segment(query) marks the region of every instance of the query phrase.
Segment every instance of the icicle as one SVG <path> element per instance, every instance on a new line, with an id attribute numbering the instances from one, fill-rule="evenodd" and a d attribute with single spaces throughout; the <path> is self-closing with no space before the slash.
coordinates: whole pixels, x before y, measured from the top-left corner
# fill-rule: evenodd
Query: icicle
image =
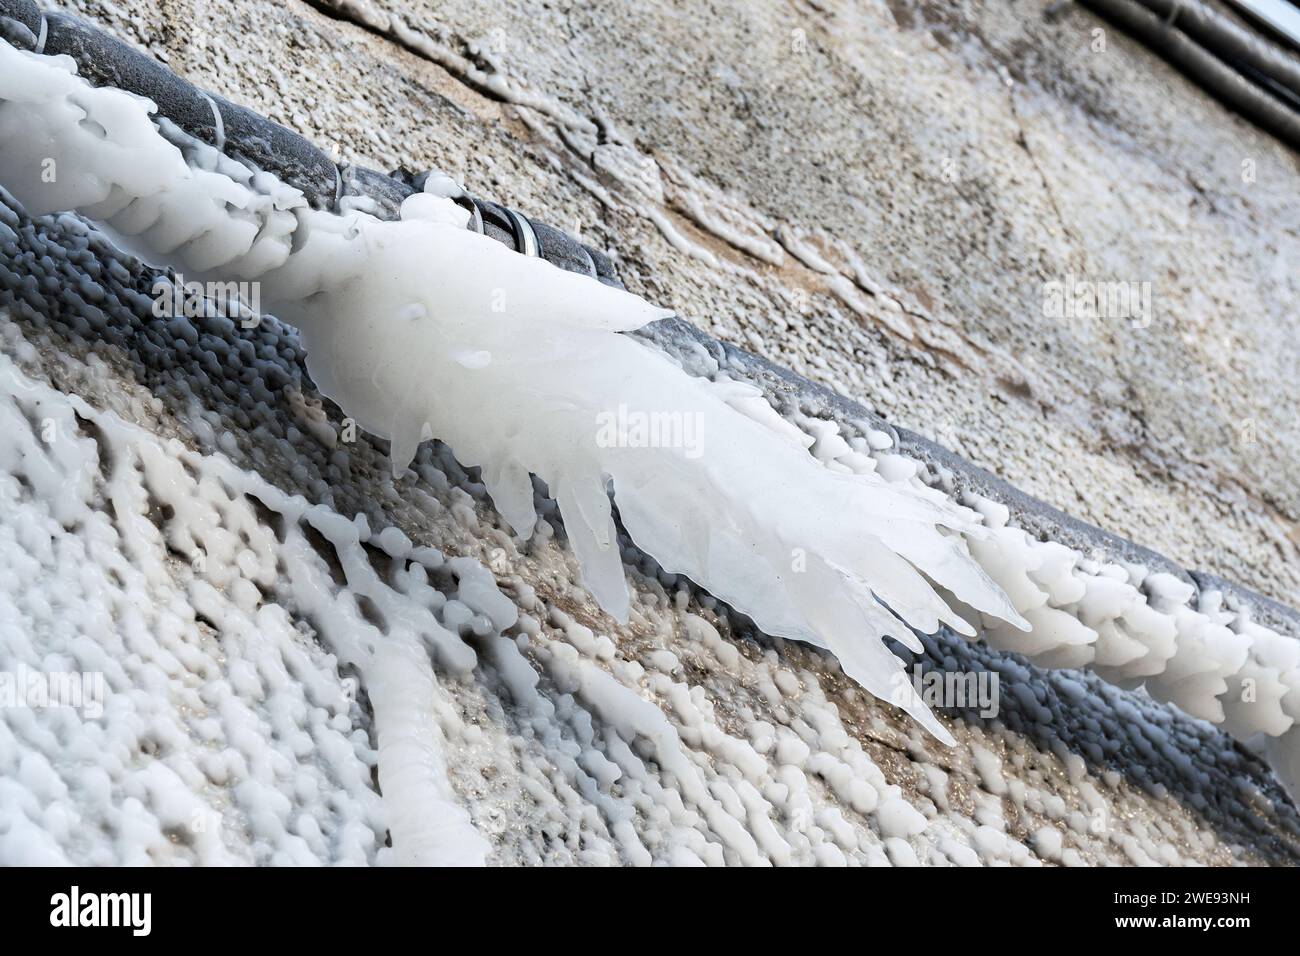
<path id="1" fill-rule="evenodd" d="M 881 642 L 888 635 L 917 648 L 911 629 L 970 628 L 937 594 L 931 580 L 973 608 L 1022 628 L 1028 626 L 968 552 L 963 536 L 983 534 L 975 514 L 925 490 L 892 486 L 876 476 L 834 473 L 796 443 L 730 406 L 735 392 L 692 377 L 657 353 L 621 334 L 668 314 L 633 296 L 523 256 L 464 228 L 466 212 L 446 197 L 445 183 L 407 199 L 396 222 L 356 212 L 341 216 L 312 210 L 288 187 L 231 170 L 229 162 L 197 142 L 186 147 L 195 168 L 153 128 L 147 102 L 112 89 L 90 89 L 73 74 L 71 60 L 35 56 L 0 46 L 0 175 L 30 209 L 97 209 L 173 263 L 218 274 L 258 271 L 263 303 L 302 330 L 310 370 L 319 388 L 365 428 L 391 440 L 394 471 L 401 474 L 424 436 L 444 439 L 464 463 L 481 466 L 490 491 L 512 527 L 526 535 L 534 524 L 528 471 L 544 479 L 556 497 L 587 588 L 613 617 L 627 619 L 628 592 L 611 516 L 609 489 L 634 540 L 670 571 L 681 572 L 746 613 L 768 632 L 820 644 L 835 652 L 848 674 L 877 696 L 889 696 L 902 665 Z M 57 186 L 28 175 L 46 154 L 62 164 Z M 919 701 L 902 703 L 937 736 L 951 739 Z"/>

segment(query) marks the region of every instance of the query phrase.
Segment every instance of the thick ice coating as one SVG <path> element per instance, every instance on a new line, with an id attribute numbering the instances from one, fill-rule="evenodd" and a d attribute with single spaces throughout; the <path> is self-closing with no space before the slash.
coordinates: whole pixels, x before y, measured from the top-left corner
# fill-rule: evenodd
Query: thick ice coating
<path id="1" fill-rule="evenodd" d="M 391 439 L 394 469 L 403 470 L 423 438 L 440 437 L 468 464 L 481 466 L 494 502 L 519 534 L 530 534 L 535 521 L 530 472 L 542 477 L 557 500 L 587 587 L 609 614 L 625 619 L 629 600 L 611 513 L 610 490 L 625 526 L 637 544 L 671 571 L 685 574 L 752 617 L 767 632 L 828 646 L 850 676 L 875 695 L 888 698 L 902 665 L 880 640 L 887 634 L 915 647 L 909 627 L 929 632 L 944 622 L 969 635 L 973 629 L 938 597 L 932 582 L 984 614 L 1024 627 L 1024 621 L 968 553 L 963 534 L 982 534 L 977 515 L 926 489 L 892 486 L 874 475 L 849 476 L 830 471 L 798 445 L 731 407 L 736 394 L 692 377 L 662 356 L 620 333 L 667 314 L 638 298 L 517 254 L 464 229 L 465 212 L 443 196 L 425 193 L 407 199 L 396 222 L 357 212 L 341 216 L 309 209 L 299 193 L 151 120 L 152 103 L 118 90 L 91 88 L 77 76 L 71 59 L 36 56 L 0 43 L 0 180 L 33 213 L 70 209 L 104 222 L 194 278 L 259 280 L 263 304 L 302 329 L 311 371 L 320 388 L 368 430 Z M 897 701 L 945 742 L 952 739 L 919 699 Z"/>
<path id="2" fill-rule="evenodd" d="M 1294 796 L 1300 783 L 1300 644 L 1261 625 L 1217 592 L 1202 592 L 1194 606 L 1192 586 L 1167 574 L 1107 563 L 1008 526 L 1004 506 L 971 498 L 969 511 L 917 477 L 919 464 L 891 449 L 888 435 L 855 452 L 838 436 L 835 422 L 783 420 L 753 387 L 688 374 L 657 352 L 622 334 L 664 314 L 642 300 L 513 253 L 464 229 L 465 212 L 449 200 L 446 181 L 405 202 L 398 222 L 312 211 L 297 191 L 188 139 L 135 96 L 85 85 L 69 59 L 27 55 L 0 42 L 0 181 L 34 213 L 75 209 L 194 279 L 257 279 L 263 303 L 302 329 L 316 383 L 363 426 L 392 440 L 394 469 L 402 472 L 423 437 L 444 438 L 464 463 L 480 465 L 496 506 L 520 535 L 528 535 L 535 522 L 530 472 L 543 477 L 558 502 L 587 586 L 605 609 L 620 619 L 628 614 L 627 588 L 614 534 L 609 492 L 634 540 L 668 569 L 686 574 L 775 634 L 828 646 L 863 687 L 904 707 L 944 740 L 948 735 L 914 696 L 897 697 L 899 663 L 879 639 L 888 634 L 915 646 L 909 627 L 932 632 L 941 622 L 1047 667 L 1091 667 L 1121 687 L 1140 687 L 1264 750 Z M 416 829 L 403 842 L 415 847 L 428 835 Z"/>

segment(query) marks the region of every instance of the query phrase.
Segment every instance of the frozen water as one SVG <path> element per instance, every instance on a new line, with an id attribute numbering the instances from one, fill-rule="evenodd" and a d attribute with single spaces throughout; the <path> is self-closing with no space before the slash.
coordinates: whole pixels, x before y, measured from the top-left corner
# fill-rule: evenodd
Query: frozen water
<path id="1" fill-rule="evenodd" d="M 435 190 L 407 198 L 398 221 L 386 222 L 357 211 L 343 217 L 310 209 L 294 191 L 194 143 L 183 143 L 190 160 L 154 128 L 147 102 L 113 89 L 92 89 L 75 75 L 71 60 L 32 55 L 0 46 L 0 176 L 31 212 L 78 209 L 193 272 L 256 279 L 273 310 L 302 329 L 317 386 L 373 433 L 391 439 L 394 469 L 404 469 L 422 438 L 442 438 L 468 464 L 480 465 L 493 499 L 521 536 L 532 533 L 531 473 L 541 476 L 558 502 L 587 587 L 614 618 L 626 619 L 628 598 L 608 492 L 632 538 L 666 568 L 686 575 L 748 614 L 768 632 L 817 643 L 833 650 L 848 674 L 877 696 L 887 696 L 901 664 L 881 641 L 887 635 L 916 647 L 910 628 L 932 633 L 941 624 L 974 633 L 936 594 L 931 581 L 982 612 L 1022 627 L 1024 623 L 970 556 L 960 533 L 980 534 L 975 515 L 925 488 L 890 485 L 873 474 L 841 475 L 732 407 L 721 394 L 639 343 L 619 334 L 667 314 L 636 298 L 519 255 L 464 229 L 466 212 Z M 902 705 L 942 740 L 952 739 L 918 699 Z M 642 423 L 675 423 L 667 439 Z M 51 157 L 59 166 L 51 182 L 42 173 Z"/>
<path id="2" fill-rule="evenodd" d="M 862 579 L 897 612 L 927 631 L 943 620 L 968 633 L 959 613 L 998 646 L 1019 649 L 1050 666 L 1089 664 L 1126 687 L 1140 684 L 1249 740 L 1263 733 L 1280 773 L 1293 764 L 1295 661 L 1288 642 L 1207 594 L 1197 609 L 1187 608 L 1181 584 L 1005 534 L 988 503 L 972 502 L 991 530 L 923 484 L 920 465 L 890 451 L 879 435 L 859 446 L 825 422 L 791 424 L 742 384 L 697 382 L 645 347 L 611 333 L 659 314 L 643 305 L 485 244 L 459 229 L 461 211 L 434 196 L 417 197 L 397 224 L 311 213 L 291 191 L 189 143 L 165 163 L 141 104 L 105 111 L 102 131 L 134 145 L 117 156 L 105 149 L 112 173 L 138 162 L 158 178 L 138 183 L 160 191 L 131 197 L 103 170 L 77 167 L 81 149 L 104 148 L 96 125 L 58 126 L 69 114 L 38 95 L 44 88 L 91 108 L 97 95 L 52 76 L 26 87 L 21 64 L 5 62 L 0 125 L 34 139 L 5 135 L 0 160 L 34 209 L 80 204 L 177 261 L 259 278 L 306 333 L 317 378 L 378 434 L 393 436 L 398 466 L 424 431 L 449 438 L 462 459 L 483 464 L 499 508 L 525 534 L 534 518 L 524 470 L 537 470 L 557 493 L 593 590 L 615 612 L 624 598 L 603 494 L 608 476 L 629 531 L 650 551 L 755 615 L 768 630 L 830 645 L 866 686 L 893 661 L 854 657 L 878 646 L 856 626 L 824 635 L 807 601 Z M 591 632 L 569 621 L 546 667 L 626 740 L 650 741 L 673 786 L 722 833 L 726 853 L 747 861 L 796 859 L 810 850 L 799 823 L 774 835 L 759 824 L 774 807 L 800 821 L 805 798 L 787 770 L 767 780 L 762 755 L 837 783 L 846 803 L 873 814 L 894 862 L 916 861 L 918 844 L 951 859 L 1024 860 L 1025 847 L 999 840 L 984 820 L 968 834 L 929 833 L 847 745 L 828 763 L 824 749 L 840 747 L 834 719 L 815 731 L 817 750 L 785 731 L 769 744 L 760 724 L 749 724 L 752 748 L 724 736 L 664 679 L 653 682 L 686 717 L 669 719 L 592 663 L 610 654 Z M 367 859 L 376 833 L 392 830 L 394 857 L 419 860 L 477 858 L 484 849 L 447 799 L 441 736 L 456 727 L 443 716 L 434 728 L 426 706 L 439 692 L 400 633 L 369 660 L 361 635 L 378 640 L 357 597 L 336 597 L 319 570 L 291 577 L 293 606 L 338 610 L 339 630 L 321 636 L 343 659 L 367 662 L 366 683 L 390 704 L 375 720 L 390 729 L 387 762 L 382 732 L 375 753 L 385 797 L 379 810 L 359 787 L 355 814 L 369 829 L 341 859 Z M 641 448 L 631 439 L 600 445 L 597 416 L 622 406 L 647 414 L 699 413 L 705 420 L 698 459 L 689 445 Z M 343 517 L 318 510 L 309 521 L 341 554 L 350 586 L 391 622 L 417 612 L 393 598 L 352 553 L 366 532 Z M 272 815 L 252 811 L 258 851 L 327 858 L 340 844 L 276 830 L 280 803 L 254 785 L 244 796 L 277 805 Z M 482 576 L 465 571 L 455 600 L 504 629 L 513 615 Z M 510 639 L 494 635 L 486 643 L 521 700 L 536 703 L 536 675 Z M 1012 600 L 996 613 L 1040 621 L 1027 635 L 989 616 L 971 590 L 997 596 L 968 565 L 967 545 Z M 745 774 L 748 790 L 705 775 L 684 742 L 697 734 Z M 603 786 L 634 763 L 614 744 L 582 753 L 582 771 Z M 425 623 L 444 665 L 463 672 L 473 655 L 446 632 L 461 611 L 452 606 L 442 622 Z M 58 794 L 58 776 L 40 773 L 41 759 L 26 746 L 23 807 L 39 816 L 41 795 Z M 673 860 L 719 859 L 688 818 L 674 817 Z M 83 515 L 77 482 L 42 481 L 41 500 L 64 515 Z M 43 828 L 15 830 L 57 859 L 64 801 L 55 801 Z M 703 517 L 688 529 L 699 538 L 733 515 L 720 540 L 688 540 L 662 525 L 679 505 Z M 816 844 L 819 859 L 863 849 L 824 812 L 817 826 L 838 839 Z M 32 160 L 55 157 L 73 178 L 60 184 L 22 179 Z M 412 357 L 403 325 L 436 324 L 450 333 Z M 186 206 L 223 196 L 203 232 L 182 229 Z M 248 573 L 234 597 L 253 607 L 259 563 L 247 557 Z M 634 861 L 646 852 L 626 827 L 613 826 L 621 852 Z M 668 499 L 637 503 L 646 466 Z M 725 643 L 701 620 L 686 627 L 692 639 L 712 648 Z M 911 576 L 910 564 L 954 594 L 946 603 Z M 203 610 L 237 633 L 240 619 L 216 602 Z M 1134 843 L 1131 857 L 1169 857 L 1158 841 Z M 834 526 L 817 516 L 858 514 L 869 529 Z M 407 543 L 389 532 L 374 542 L 388 554 L 406 554 Z M 206 522 L 189 510 L 171 533 L 183 536 Z M 849 590 L 848 607 L 866 615 L 875 598 Z M 638 773 L 635 779 L 671 807 L 664 784 Z M 761 488 L 762 460 L 788 484 Z M 162 807 L 173 790 L 161 786 L 138 792 Z M 434 263 L 452 263 L 441 288 L 426 274 Z M 1041 835 L 1044 856 L 1078 854 Z M 70 191 L 50 207 L 39 194 L 53 184 Z M 406 378 L 369 382 L 364 375 L 392 367 Z M 204 488 L 164 470 L 186 497 Z M 450 280 L 477 274 L 493 276 L 475 290 Z M 157 819 L 164 836 L 184 814 L 169 810 Z M 666 650 L 654 659 L 664 678 L 678 657 Z M 365 282 L 381 260 L 404 268 Z M 567 495 L 564 488 L 586 469 L 594 480 Z M 822 585 L 799 589 L 810 560 Z M 791 594 L 771 596 L 756 581 L 786 584 Z M 1261 706 L 1239 707 L 1248 680 Z M 202 859 L 219 859 L 219 847 L 199 840 Z M 755 540 L 760 557 L 727 547 Z M 710 448 L 719 417 L 728 441 Z M 245 512 L 236 506 L 224 515 L 238 527 Z M 630 385 L 605 369 L 623 370 L 637 380 Z M 898 625 L 868 614 L 884 633 Z M 551 359 L 533 360 L 521 343 Z M 193 593 L 213 602 L 200 582 Z"/>

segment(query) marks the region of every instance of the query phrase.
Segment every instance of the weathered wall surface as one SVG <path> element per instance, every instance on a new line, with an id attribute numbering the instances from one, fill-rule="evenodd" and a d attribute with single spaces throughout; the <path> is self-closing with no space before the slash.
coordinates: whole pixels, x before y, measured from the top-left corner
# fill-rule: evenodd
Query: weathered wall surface
<path id="1" fill-rule="evenodd" d="M 676 309 L 713 333 L 803 372 L 944 443 L 1046 501 L 1197 567 L 1220 572 L 1284 600 L 1300 601 L 1295 460 L 1297 194 L 1295 155 L 1230 115 L 1119 34 L 1094 50 L 1096 22 L 1078 11 L 1049 26 L 1034 3 L 943 5 L 942 4 L 638 5 L 595 11 L 576 4 L 325 4 L 65 4 L 161 57 L 180 73 L 373 167 L 446 168 L 475 191 L 538 214 L 615 253 L 628 286 Z M 753 635 L 676 582 L 639 575 L 632 626 L 614 627 L 574 585 L 576 570 L 554 539 L 519 553 L 480 494 L 469 506 L 449 488 L 392 489 L 378 451 L 363 441 L 342 480 L 326 454 L 293 447 L 302 407 L 262 408 L 219 390 L 199 394 L 212 425 L 230 430 L 221 450 L 276 485 L 401 528 L 412 540 L 482 559 L 532 625 L 519 647 L 542 676 L 537 702 L 510 694 L 507 665 L 484 651 L 478 669 L 443 677 L 451 780 L 500 861 L 682 859 L 905 862 L 1275 862 L 1295 859 L 1296 813 L 1259 763 L 1208 728 L 1085 676 L 1041 673 L 954 642 L 931 647 L 934 660 L 1006 669 L 1002 715 L 953 719 L 958 748 L 945 752 L 893 710 L 850 687 L 826 654 Z M 211 452 L 213 437 L 195 424 L 188 391 L 161 387 L 140 344 L 99 349 L 112 371 L 107 383 L 48 356 L 27 366 L 155 431 Z M 1043 283 L 1070 275 L 1152 282 L 1154 319 L 1146 329 L 1121 320 L 1059 320 L 1043 316 Z M 605 681 L 662 707 L 663 723 L 622 726 Z M 591 752 L 625 769 L 617 797 L 594 797 L 604 773 Z M 59 332 L 52 354 L 82 354 L 87 343 Z M 304 387 L 296 357 L 277 378 Z M 687 806 L 661 810 L 676 789 Z"/>

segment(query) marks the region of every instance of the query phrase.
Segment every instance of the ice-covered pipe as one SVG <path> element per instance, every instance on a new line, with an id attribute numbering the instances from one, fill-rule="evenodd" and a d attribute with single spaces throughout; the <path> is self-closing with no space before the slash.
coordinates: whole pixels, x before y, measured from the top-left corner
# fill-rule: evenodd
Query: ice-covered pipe
<path id="1" fill-rule="evenodd" d="M 384 219 L 394 219 L 403 200 L 423 187 L 422 178 L 401 169 L 390 175 L 350 163 L 339 165 L 303 136 L 248 109 L 193 85 L 145 54 L 87 22 L 64 13 L 42 11 L 33 0 L 0 0 L 0 36 L 20 50 L 70 56 L 77 62 L 79 73 L 94 86 L 106 86 L 141 95 L 156 104 L 156 118 L 167 120 L 184 134 L 264 171 L 301 192 L 313 207 L 335 210 L 360 209 Z M 512 248 L 539 257 L 563 269 L 596 278 L 604 284 L 622 288 L 609 257 L 556 228 L 489 201 L 466 194 L 459 201 L 475 212 L 469 226 Z"/>
<path id="2" fill-rule="evenodd" d="M 749 615 L 769 633 L 817 643 L 833 649 L 848 674 L 877 696 L 889 696 L 902 663 L 882 643 L 885 635 L 918 647 L 910 628 L 933 632 L 941 623 L 974 633 L 935 593 L 937 584 L 979 611 L 1018 624 L 1020 618 L 967 552 L 962 534 L 981 534 L 975 514 L 926 489 L 894 489 L 876 476 L 848 477 L 825 469 L 801 447 L 733 409 L 728 394 L 621 333 L 668 314 L 633 296 L 523 256 L 465 228 L 467 212 L 436 189 L 407 197 L 393 222 L 357 210 L 342 216 L 317 209 L 271 174 L 236 162 L 163 121 L 156 129 L 146 101 L 110 88 L 93 88 L 76 75 L 72 59 L 31 54 L 0 44 L 0 181 L 33 213 L 70 209 L 107 224 L 193 275 L 258 280 L 263 300 L 302 330 L 310 370 L 319 387 L 373 433 L 391 439 L 395 470 L 403 470 L 423 437 L 442 437 L 466 463 L 480 466 L 495 503 L 521 535 L 534 526 L 530 472 L 543 478 L 558 502 L 588 589 L 612 615 L 625 619 L 629 600 L 611 513 L 610 489 L 632 539 L 670 571 L 683 573 Z M 952 739 L 919 699 L 903 705 L 940 738 Z"/>
<path id="3" fill-rule="evenodd" d="M 480 465 L 500 511 L 525 534 L 534 521 L 528 471 L 544 476 L 556 494 L 591 591 L 616 616 L 626 611 L 626 593 L 605 494 L 611 480 L 625 524 L 644 549 L 753 616 L 766 631 L 830 646 L 850 674 L 875 694 L 893 697 L 899 664 L 877 639 L 886 634 L 916 646 L 905 625 L 928 631 L 943 623 L 970 635 L 979 621 L 995 643 L 1059 666 L 1094 665 L 1121 684 L 1167 675 L 1165 696 L 1210 719 L 1235 721 L 1238 736 L 1271 735 L 1279 767 L 1294 763 L 1289 646 L 1254 633 L 1243 665 L 1234 641 L 1215 631 L 1208 655 L 1201 621 L 1181 630 L 1155 615 L 1179 616 L 1190 595 L 1164 594 L 1168 608 L 1149 609 L 1134 581 L 1086 569 L 1082 595 L 1040 598 L 1017 577 L 1040 569 L 1036 555 L 1016 555 L 1003 534 L 985 530 L 943 493 L 866 473 L 851 479 L 819 467 L 797 444 L 774 440 L 774 430 L 732 413 L 754 404 L 754 394 L 713 388 L 617 333 L 661 315 L 644 303 L 522 257 L 463 229 L 466 212 L 436 191 L 408 196 L 395 223 L 359 211 L 342 217 L 311 209 L 301 194 L 160 122 L 163 139 L 140 101 L 112 90 L 87 88 L 64 60 L 27 56 L 6 46 L 0 88 L 0 179 L 35 210 L 74 208 L 107 221 L 189 268 L 256 278 L 304 330 L 317 383 L 377 433 L 393 439 L 396 464 L 403 465 L 425 433 L 447 438 L 466 461 Z M 647 449 L 630 440 L 628 410 L 673 421 L 703 423 L 708 440 Z M 1213 709 L 1228 677 L 1264 683 L 1264 707 L 1227 715 Z M 996 547 L 979 555 L 1013 596 L 1009 603 L 952 532 Z M 1001 622 L 1020 622 L 1020 613 L 1041 619 L 1024 641 Z M 900 701 L 941 738 L 945 733 L 918 701 Z M 597 424 L 604 414 L 611 425 L 604 442 Z"/>

